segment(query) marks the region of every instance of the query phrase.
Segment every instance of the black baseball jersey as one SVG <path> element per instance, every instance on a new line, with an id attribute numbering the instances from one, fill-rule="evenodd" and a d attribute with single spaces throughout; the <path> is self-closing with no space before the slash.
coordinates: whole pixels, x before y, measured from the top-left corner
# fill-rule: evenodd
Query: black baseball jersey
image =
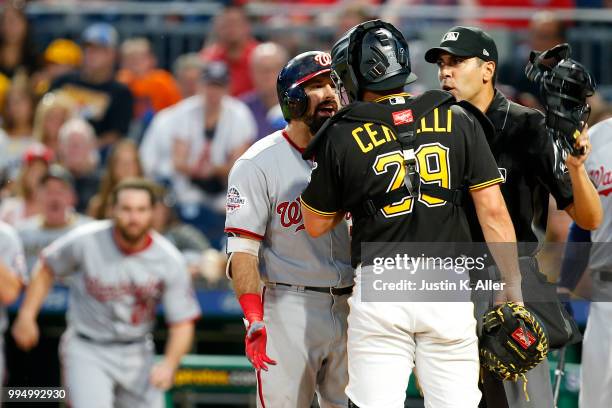
<path id="1" fill-rule="evenodd" d="M 404 159 L 394 129 L 379 124 L 359 122 L 342 119 L 323 130 L 325 134 L 314 151 L 316 164 L 313 169 L 310 182 L 301 198 L 302 204 L 315 213 L 326 216 L 333 216 L 338 212 L 348 212 L 370 198 L 403 187 L 405 172 Z M 402 123 L 416 119 L 417 134 L 415 148 L 417 168 L 423 183 L 436 183 L 442 187 L 454 189 L 462 188 L 474 190 L 487 187 L 501 182 L 501 177 L 483 131 L 477 120 L 460 106 L 447 104 L 438 107 L 420 119 L 412 117 L 408 93 L 383 97 L 375 102 L 389 104 L 395 108 L 393 117 Z M 471 240 L 465 209 L 440 199 L 421 194 L 416 198 L 407 197 L 397 203 L 391 204 L 381 209 L 373 216 L 353 217 L 352 244 L 352 264 L 355 268 L 360 262 L 368 265 L 372 260 L 361 259 L 361 242 L 463 242 Z M 376 256 L 395 256 L 391 253 Z"/>
<path id="2" fill-rule="evenodd" d="M 547 225 L 549 194 L 553 195 L 559 209 L 563 209 L 573 202 L 573 198 L 569 174 L 563 171 L 564 166 L 562 154 L 555 147 L 546 129 L 544 115 L 538 111 L 509 101 L 501 92 L 497 91 L 486 115 L 495 127 L 495 135 L 488 142 L 504 180 L 501 189 L 516 232 L 517 242 L 536 242 L 543 238 Z M 474 241 L 485 241 L 472 206 L 468 205 L 469 220 Z M 538 245 L 520 245 L 519 249 L 522 255 L 534 254 Z"/>

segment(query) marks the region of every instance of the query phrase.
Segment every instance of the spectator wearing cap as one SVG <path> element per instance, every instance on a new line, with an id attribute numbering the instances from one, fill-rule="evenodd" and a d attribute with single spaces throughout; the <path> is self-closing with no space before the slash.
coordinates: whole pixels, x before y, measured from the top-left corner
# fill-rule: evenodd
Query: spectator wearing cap
<path id="1" fill-rule="evenodd" d="M 232 96 L 238 96 L 253 89 L 253 81 L 250 70 L 249 63 L 252 53 L 258 43 L 252 35 L 249 21 L 242 7 L 230 6 L 215 18 L 211 37 L 212 41 L 202 51 L 202 56 L 205 61 L 222 61 L 229 67 L 230 75 L 230 82 L 229 91 Z"/>
<path id="2" fill-rule="evenodd" d="M 94 129 L 89 123 L 80 118 L 69 119 L 59 130 L 57 157 L 58 155 L 58 162 L 70 172 L 74 180 L 74 185 L 77 196 L 75 207 L 79 213 L 83 213 L 87 210 L 88 204 L 92 197 L 95 196 L 99 189 L 101 178 L 101 170 L 99 167 L 99 154 L 96 147 L 96 138 Z"/>
<path id="3" fill-rule="evenodd" d="M 77 106 L 79 115 L 90 122 L 96 131 L 98 138 L 98 145 L 106 153 L 107 147 L 126 135 L 129 129 L 133 110 L 133 98 L 129 89 L 114 79 L 115 74 L 116 50 L 118 43 L 118 35 L 116 31 L 111 25 L 104 23 L 97 23 L 86 28 L 82 35 L 83 55 L 83 62 L 79 71 L 61 76 L 52 83 L 51 90 L 60 93 L 64 93 L 74 99 Z"/>
<path id="4" fill-rule="evenodd" d="M 24 220 L 41 212 L 41 203 L 36 195 L 37 189 L 40 181 L 47 171 L 54 158 L 53 152 L 43 145 L 38 144 L 34 144 L 27 149 L 24 153 L 22 166 L 16 182 L 12 185 L 13 197 L 9 197 L 3 200 L 0 206 L 0 220 L 12 225 L 15 225 Z"/>
<path id="5" fill-rule="evenodd" d="M 198 206 L 197 214 L 209 213 L 210 217 L 202 222 L 211 222 L 215 227 L 201 226 L 208 237 L 214 242 L 214 234 L 219 238 L 223 235 L 223 228 L 225 193 L 228 173 L 233 163 L 255 139 L 257 131 L 256 123 L 248 107 L 242 102 L 228 95 L 228 86 L 229 74 L 226 66 L 220 62 L 211 62 L 206 65 L 203 74 L 199 93 L 162 112 L 156 116 L 145 134 L 140 150 L 141 160 L 146 174 L 157 180 L 164 180 L 171 186 L 180 206 Z"/>
<path id="6" fill-rule="evenodd" d="M 134 119 L 145 120 L 147 124 L 155 113 L 178 102 L 181 98 L 180 90 L 174 78 L 168 71 L 157 68 L 157 60 L 151 49 L 150 41 L 143 37 L 126 39 L 120 47 L 120 69 L 117 75 L 117 80 L 130 88 L 135 100 Z"/>
<path id="7" fill-rule="evenodd" d="M 251 56 L 250 65 L 251 73 L 254 80 L 254 90 L 243 95 L 241 99 L 250 109 L 256 121 L 258 130 L 257 139 L 261 138 L 285 127 L 286 123 L 283 117 L 278 100 L 278 96 L 276 86 L 278 74 L 288 60 L 288 55 L 285 49 L 277 43 L 267 42 L 258 45 L 254 50 Z"/>
<path id="8" fill-rule="evenodd" d="M 73 71 L 77 70 L 80 66 L 82 61 L 82 50 L 78 44 L 68 39 L 61 38 L 54 40 L 48 45 L 43 54 L 43 58 L 44 64 L 41 70 L 35 73 L 32 78 L 33 88 L 38 95 L 43 95 L 48 91 L 51 84 L 54 80 Z"/>
<path id="9" fill-rule="evenodd" d="M 72 177 L 69 171 L 57 164 L 52 164 L 39 182 L 37 195 L 41 204 L 41 213 L 23 221 L 16 226 L 19 235 L 23 243 L 28 272 L 30 273 L 39 256 L 40 251 L 56 239 L 78 226 L 91 221 L 91 219 L 75 212 L 74 207 L 76 196 Z"/>

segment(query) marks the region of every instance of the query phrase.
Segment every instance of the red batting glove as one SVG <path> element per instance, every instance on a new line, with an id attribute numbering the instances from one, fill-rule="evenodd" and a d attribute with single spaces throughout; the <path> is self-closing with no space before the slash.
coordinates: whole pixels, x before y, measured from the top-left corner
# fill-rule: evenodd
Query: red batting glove
<path id="1" fill-rule="evenodd" d="M 245 340 L 245 348 L 246 356 L 256 370 L 264 369 L 268 370 L 266 363 L 275 365 L 277 363 L 266 355 L 267 334 L 265 325 L 263 321 L 263 306 L 260 298 L 258 294 L 249 293 L 240 296 L 239 301 L 244 312 L 245 317 L 249 323 Z"/>
<path id="2" fill-rule="evenodd" d="M 262 369 L 266 371 L 268 370 L 266 363 L 275 365 L 277 363 L 266 355 L 267 332 L 263 321 L 255 321 L 248 327 L 245 343 L 246 356 L 253 365 L 256 370 Z"/>

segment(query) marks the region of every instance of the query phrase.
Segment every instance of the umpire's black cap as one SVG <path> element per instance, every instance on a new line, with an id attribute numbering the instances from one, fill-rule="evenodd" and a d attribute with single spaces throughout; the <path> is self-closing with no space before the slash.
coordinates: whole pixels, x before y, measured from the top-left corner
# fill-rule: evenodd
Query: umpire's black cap
<path id="1" fill-rule="evenodd" d="M 436 63 L 440 53 L 445 52 L 461 57 L 477 57 L 485 61 L 494 61 L 497 65 L 498 59 L 498 54 L 496 45 L 493 39 L 485 32 L 479 28 L 473 27 L 455 26 L 443 35 L 439 47 L 435 47 L 428 50 L 425 55 L 425 60 L 430 63 Z"/>

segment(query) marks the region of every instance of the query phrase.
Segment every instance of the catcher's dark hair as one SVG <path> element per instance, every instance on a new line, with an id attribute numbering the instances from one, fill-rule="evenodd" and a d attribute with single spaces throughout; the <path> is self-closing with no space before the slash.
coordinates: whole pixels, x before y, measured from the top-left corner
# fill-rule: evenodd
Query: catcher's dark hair
<path id="1" fill-rule="evenodd" d="M 158 202 L 159 196 L 159 191 L 160 187 L 154 182 L 144 178 L 127 178 L 116 185 L 111 194 L 111 204 L 116 206 L 118 199 L 119 193 L 124 190 L 139 190 L 147 192 L 150 198 L 151 204 L 153 206 Z"/>

